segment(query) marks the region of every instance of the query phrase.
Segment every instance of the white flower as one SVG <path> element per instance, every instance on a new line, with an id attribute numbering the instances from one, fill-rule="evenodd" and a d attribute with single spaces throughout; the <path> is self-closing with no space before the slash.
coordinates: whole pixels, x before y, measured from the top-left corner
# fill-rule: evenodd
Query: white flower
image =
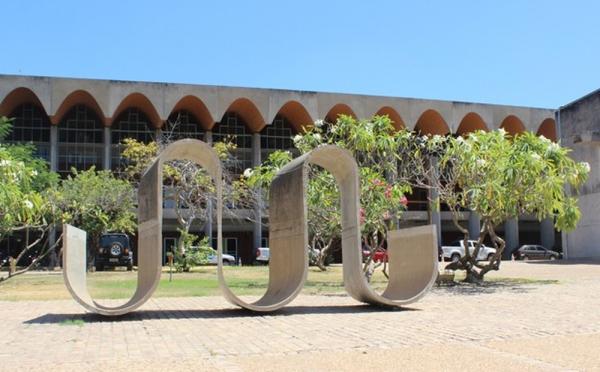
<path id="1" fill-rule="evenodd" d="M 293 142 L 296 144 L 302 140 L 302 135 L 298 134 L 293 137 Z"/>
<path id="2" fill-rule="evenodd" d="M 318 141 L 320 142 L 322 139 L 321 135 L 319 133 L 315 133 L 317 134 L 314 134 L 314 138 Z"/>
<path id="3" fill-rule="evenodd" d="M 465 142 L 464 138 L 462 136 L 458 136 L 456 139 L 460 144 L 461 142 L 461 144 Z"/>
<path id="4" fill-rule="evenodd" d="M 503 135 L 503 136 L 507 134 L 506 130 L 503 128 L 501 128 L 497 130 Z"/>
<path id="5" fill-rule="evenodd" d="M 24 201 L 25 206 L 29 209 L 32 209 L 33 207 L 33 203 L 31 201 L 27 200 Z"/>
<path id="6" fill-rule="evenodd" d="M 314 122 L 314 126 L 319 128 L 323 126 L 324 122 L 323 120 L 317 120 Z"/>
<path id="7" fill-rule="evenodd" d="M 591 168 L 589 163 L 587 162 L 581 162 L 581 164 L 588 174 L 590 172 Z"/>
<path id="8" fill-rule="evenodd" d="M 442 138 L 443 137 L 437 134 L 435 135 L 434 135 L 432 139 L 436 142 L 441 140 Z"/>
<path id="9" fill-rule="evenodd" d="M 250 178 L 253 174 L 253 170 L 250 168 L 248 168 L 244 170 L 243 175 L 246 178 Z"/>
<path id="10" fill-rule="evenodd" d="M 535 153 L 534 152 L 531 156 L 533 159 L 537 160 L 541 160 L 541 156 L 539 154 Z"/>
<path id="11" fill-rule="evenodd" d="M 35 177 L 35 176 L 39 175 L 38 174 L 37 170 L 32 170 L 31 175 Z"/>
<path id="12" fill-rule="evenodd" d="M 556 152 L 560 150 L 560 145 L 557 144 L 557 143 L 550 141 L 549 140 L 548 146 L 548 150 L 551 152 Z"/>
<path id="13" fill-rule="evenodd" d="M 9 160 L 1 160 L 0 162 L 0 166 L 9 166 L 11 163 L 11 161 Z"/>
<path id="14" fill-rule="evenodd" d="M 476 164 L 481 167 L 485 166 L 487 162 L 485 161 L 487 160 L 481 159 L 477 159 Z"/>

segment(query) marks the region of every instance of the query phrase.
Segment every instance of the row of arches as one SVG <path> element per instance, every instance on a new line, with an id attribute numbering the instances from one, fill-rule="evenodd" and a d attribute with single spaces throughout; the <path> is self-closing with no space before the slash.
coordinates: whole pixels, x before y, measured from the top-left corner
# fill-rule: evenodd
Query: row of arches
<path id="1" fill-rule="evenodd" d="M 50 124 L 59 125 L 64 121 L 66 116 L 74 107 L 83 105 L 93 112 L 102 126 L 114 126 L 119 123 L 123 114 L 134 108 L 143 114 L 151 129 L 162 128 L 164 123 L 155 107 L 147 97 L 140 93 L 133 93 L 124 98 L 110 116 L 104 114 L 98 103 L 90 93 L 84 90 L 77 90 L 67 95 L 54 114 L 47 117 Z M 169 122 L 174 115 L 184 112 L 200 127 L 194 131 L 213 130 L 233 114 L 243 121 L 249 133 L 259 133 L 269 126 L 254 103 L 247 98 L 238 98 L 231 103 L 220 121 L 214 119 L 206 106 L 197 96 L 187 95 L 180 99 L 170 111 Z M 295 133 L 300 132 L 304 126 L 310 126 L 314 121 L 306 108 L 298 101 L 287 101 L 277 112 L 277 119 L 285 118 L 286 122 Z M 449 125 L 442 115 L 434 109 L 425 109 L 418 118 L 414 130 L 424 134 L 443 135 L 452 133 Z M 9 115 L 24 103 L 34 104 L 45 113 L 43 106 L 34 92 L 27 88 L 22 87 L 11 91 L 0 104 L 0 115 Z M 490 126 L 477 112 L 469 112 L 461 120 L 455 132 L 459 136 L 477 130 L 490 130 Z M 513 135 L 526 131 L 526 127 L 520 118 L 512 114 L 505 117 L 498 126 Z M 357 117 L 351 107 L 346 104 L 339 103 L 332 106 L 324 117 L 327 122 L 334 122 L 342 114 Z M 379 115 L 388 115 L 396 129 L 406 128 L 407 126 L 401 115 L 392 107 L 384 106 L 372 114 Z M 538 126 L 537 133 L 555 141 L 557 140 L 554 118 L 546 118 Z"/>

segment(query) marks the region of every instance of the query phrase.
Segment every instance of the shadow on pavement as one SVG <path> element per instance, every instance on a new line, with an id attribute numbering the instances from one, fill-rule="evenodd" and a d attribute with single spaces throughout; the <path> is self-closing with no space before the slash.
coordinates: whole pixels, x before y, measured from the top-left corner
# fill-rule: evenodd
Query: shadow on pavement
<path id="1" fill-rule="evenodd" d="M 138 310 L 128 314 L 120 316 L 110 317 L 90 313 L 78 314 L 46 314 L 36 318 L 23 322 L 25 324 L 70 324 L 136 321 L 164 319 L 162 320 L 177 319 L 217 319 L 251 317 L 277 316 L 300 315 L 337 314 L 360 313 L 371 313 L 397 311 L 418 311 L 418 309 L 409 308 L 405 307 L 401 308 L 394 308 L 378 307 L 367 305 L 353 305 L 349 306 L 289 306 L 274 312 L 268 313 L 259 313 L 241 309 L 184 310 Z"/>
<path id="2" fill-rule="evenodd" d="M 432 290 L 435 293 L 440 293 L 452 295 L 478 295 L 491 294 L 500 292 L 519 293 L 527 293 L 535 290 L 537 285 L 557 284 L 558 280 L 524 280 L 520 279 L 502 278 L 504 279 L 485 281 L 479 284 L 468 283 L 457 281 L 450 284 L 444 284 L 433 287 Z"/>
<path id="3" fill-rule="evenodd" d="M 526 264 L 541 265 L 539 264 L 548 265 L 600 265 L 600 259 L 577 260 L 573 259 L 564 260 L 539 260 L 519 261 Z"/>

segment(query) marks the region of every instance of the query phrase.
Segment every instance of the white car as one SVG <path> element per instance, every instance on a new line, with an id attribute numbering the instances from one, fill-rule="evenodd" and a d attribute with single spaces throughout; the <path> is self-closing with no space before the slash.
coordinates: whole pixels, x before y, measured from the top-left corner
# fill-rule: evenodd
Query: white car
<path id="1" fill-rule="evenodd" d="M 449 245 L 442 247 L 443 254 L 442 255 L 445 260 L 457 261 L 463 257 L 465 253 L 464 245 L 464 240 L 460 239 L 453 242 Z M 496 253 L 496 249 L 488 247 L 482 244 L 478 253 L 477 260 L 479 261 L 490 260 L 492 256 Z M 469 251 L 471 254 L 474 252 L 477 241 L 475 240 L 468 240 L 469 247 Z"/>
<path id="2" fill-rule="evenodd" d="M 227 254 L 223 253 L 222 257 L 223 263 L 223 265 L 234 265 L 236 261 L 234 256 Z M 217 263 L 217 254 L 216 250 L 212 249 L 213 253 L 211 253 L 208 257 L 208 264 L 216 265 Z"/>
<path id="3" fill-rule="evenodd" d="M 267 263 L 269 262 L 270 254 L 270 249 L 267 247 L 259 247 L 258 249 L 257 247 L 256 257 L 256 261 L 262 263 Z"/>

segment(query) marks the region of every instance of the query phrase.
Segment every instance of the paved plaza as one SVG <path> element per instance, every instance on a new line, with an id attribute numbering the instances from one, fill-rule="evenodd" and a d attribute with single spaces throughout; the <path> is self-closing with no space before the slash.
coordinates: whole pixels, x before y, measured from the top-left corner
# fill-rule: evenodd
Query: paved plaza
<path id="1" fill-rule="evenodd" d="M 186 370 L 248 371 L 393 370 L 600 370 L 600 263 L 542 263 L 506 262 L 499 273 L 489 277 L 522 279 L 502 280 L 477 288 L 471 286 L 437 287 L 421 301 L 402 310 L 387 310 L 362 305 L 343 294 L 331 296 L 301 296 L 283 309 L 273 314 L 255 314 L 232 307 L 221 297 L 179 298 L 153 298 L 137 312 L 118 318 L 109 318 L 88 314 L 73 301 L 0 302 L 0 370 L 109 370 L 113 371 Z"/>

